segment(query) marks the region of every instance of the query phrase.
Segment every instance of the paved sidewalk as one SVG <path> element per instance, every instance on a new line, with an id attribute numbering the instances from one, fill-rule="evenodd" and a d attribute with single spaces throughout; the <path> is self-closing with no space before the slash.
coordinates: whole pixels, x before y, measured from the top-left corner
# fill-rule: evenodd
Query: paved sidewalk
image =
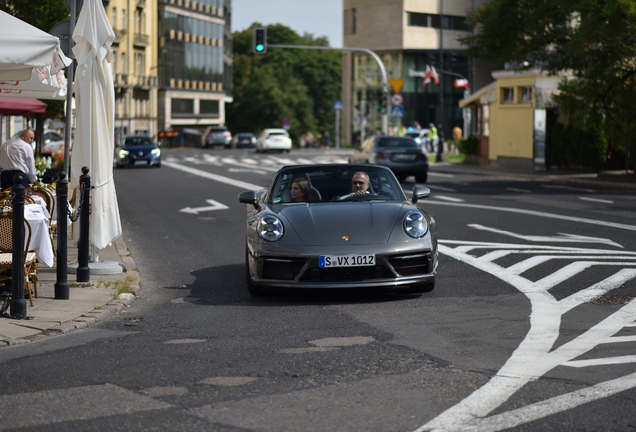
<path id="1" fill-rule="evenodd" d="M 121 238 L 112 245 L 99 251 L 98 263 L 88 263 L 91 268 L 90 283 L 76 283 L 77 252 L 77 238 L 68 238 L 68 254 L 69 272 L 67 278 L 70 288 L 69 300 L 56 300 L 54 287 L 57 280 L 57 260 L 51 269 L 46 264 L 38 263 L 38 298 L 34 298 L 34 306 L 30 306 L 27 299 L 27 314 L 30 319 L 14 319 L 8 316 L 9 310 L 0 319 L 0 347 L 8 345 L 27 343 L 52 334 L 66 333 L 73 330 L 87 327 L 96 322 L 119 313 L 135 299 L 140 286 L 139 274 L 135 269 L 135 264 L 128 252 L 125 241 Z M 121 274 L 95 274 L 98 273 L 114 273 L 121 268 Z M 107 270 L 97 269 L 102 264 Z"/>

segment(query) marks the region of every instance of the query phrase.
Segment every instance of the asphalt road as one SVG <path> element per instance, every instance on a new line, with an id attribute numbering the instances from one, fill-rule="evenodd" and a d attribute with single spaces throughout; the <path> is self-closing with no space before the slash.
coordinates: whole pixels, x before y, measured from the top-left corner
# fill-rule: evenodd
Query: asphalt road
<path id="1" fill-rule="evenodd" d="M 140 296 L 127 311 L 90 329 L 0 351 L 0 361 L 7 371 L 0 387 L 0 430 L 343 431 L 412 431 L 419 430 L 614 431 L 636 430 L 633 413 L 636 405 L 636 302 L 630 302 L 636 295 L 636 197 L 627 193 L 445 173 L 442 167 L 433 167 L 428 183 L 433 195 L 421 205 L 432 211 L 438 221 L 441 255 L 436 290 L 421 296 L 374 295 L 363 292 L 278 293 L 259 299 L 250 298 L 244 282 L 245 205 L 238 203 L 237 193 L 253 186 L 266 186 L 277 168 L 285 164 L 346 161 L 346 155 L 311 151 L 261 155 L 247 150 L 188 150 L 164 150 L 163 168 L 121 169 L 115 172 L 124 235 L 143 279 Z"/>

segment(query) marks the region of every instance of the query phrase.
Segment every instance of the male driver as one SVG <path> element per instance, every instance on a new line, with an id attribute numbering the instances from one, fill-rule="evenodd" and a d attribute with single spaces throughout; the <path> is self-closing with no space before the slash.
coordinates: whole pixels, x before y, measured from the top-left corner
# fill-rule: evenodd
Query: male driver
<path id="1" fill-rule="evenodd" d="M 37 181 L 36 171 L 33 152 L 31 145 L 35 138 L 33 130 L 25 129 L 18 138 L 12 139 L 7 141 L 0 146 L 0 166 L 2 170 L 0 174 L 0 185 L 3 191 L 10 187 L 14 186 L 14 176 L 21 175 L 23 179 L 22 183 L 27 189 L 31 182 Z"/>
<path id="2" fill-rule="evenodd" d="M 356 172 L 352 178 L 352 193 L 350 193 L 340 197 L 340 199 L 345 199 L 357 195 L 363 195 L 369 193 L 368 188 L 370 184 L 369 176 L 364 172 Z"/>

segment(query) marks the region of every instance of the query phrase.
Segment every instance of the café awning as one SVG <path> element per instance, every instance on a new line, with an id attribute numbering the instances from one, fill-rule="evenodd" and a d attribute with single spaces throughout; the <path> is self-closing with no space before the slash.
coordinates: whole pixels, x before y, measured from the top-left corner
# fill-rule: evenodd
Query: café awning
<path id="1" fill-rule="evenodd" d="M 46 112 L 47 106 L 48 105 L 36 99 L 24 98 L 18 98 L 0 97 L 0 115 L 32 116 L 34 114 Z"/>

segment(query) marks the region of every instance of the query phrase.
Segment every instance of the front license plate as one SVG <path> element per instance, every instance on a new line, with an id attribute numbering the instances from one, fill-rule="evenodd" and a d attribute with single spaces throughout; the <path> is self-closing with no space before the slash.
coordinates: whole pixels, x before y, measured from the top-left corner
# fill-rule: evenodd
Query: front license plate
<path id="1" fill-rule="evenodd" d="M 321 268 L 338 267 L 375 266 L 375 254 L 361 255 L 353 254 L 351 255 L 327 255 L 319 257 L 319 265 Z"/>
<path id="2" fill-rule="evenodd" d="M 138 160 L 134 162 L 134 165 L 147 165 L 148 163 L 148 161 L 146 160 Z"/>

